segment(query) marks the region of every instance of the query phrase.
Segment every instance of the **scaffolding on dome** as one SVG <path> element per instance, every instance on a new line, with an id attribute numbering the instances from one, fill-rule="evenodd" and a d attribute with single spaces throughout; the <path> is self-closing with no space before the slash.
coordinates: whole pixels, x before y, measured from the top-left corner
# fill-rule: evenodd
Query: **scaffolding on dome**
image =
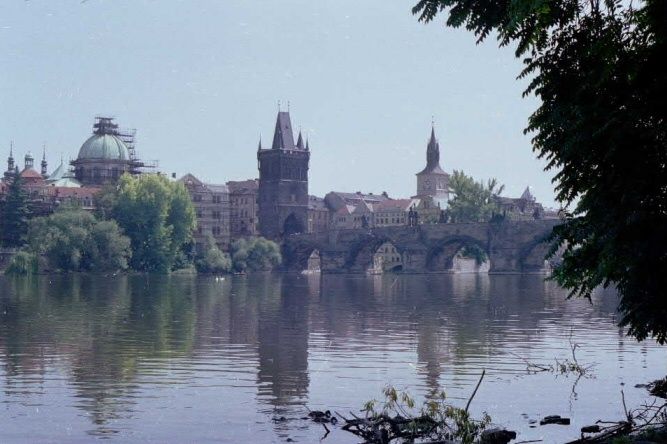
<path id="1" fill-rule="evenodd" d="M 118 124 L 114 122 L 115 118 L 107 116 L 96 116 L 93 128 L 93 132 L 100 135 L 107 134 L 116 136 L 125 144 L 128 150 L 130 158 L 130 173 L 134 175 L 143 173 L 145 169 L 154 169 L 158 167 L 158 161 L 153 161 L 143 162 L 137 158 L 135 149 L 136 129 L 120 129 Z"/>

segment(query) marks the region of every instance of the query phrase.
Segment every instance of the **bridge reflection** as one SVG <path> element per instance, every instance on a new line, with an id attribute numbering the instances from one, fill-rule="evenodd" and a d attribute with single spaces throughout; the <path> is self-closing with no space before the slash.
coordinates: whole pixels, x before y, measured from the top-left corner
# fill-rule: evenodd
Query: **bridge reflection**
<path id="1" fill-rule="evenodd" d="M 54 370 L 65 375 L 65 385 L 74 392 L 70 402 L 90 418 L 90 434 L 103 435 L 118 433 L 117 425 L 139 414 L 137 404 L 142 402 L 146 385 L 176 385 L 184 391 L 203 385 L 229 396 L 242 397 L 254 393 L 260 415 L 301 415 L 309 401 L 313 377 L 332 385 L 341 384 L 340 376 L 355 373 L 339 366 L 336 374 L 320 372 L 331 365 L 374 365 L 377 378 L 392 378 L 394 361 L 413 360 L 421 386 L 428 394 L 467 382 L 471 377 L 469 363 L 487 360 L 506 346 L 520 330 L 527 352 L 545 325 L 559 319 L 606 316 L 615 309 L 616 298 L 601 299 L 585 314 L 564 300 L 562 291 L 538 276 L 435 275 L 431 276 L 313 276 L 267 274 L 218 280 L 198 277 L 132 276 L 109 277 L 88 275 L 35 277 L 27 279 L 0 278 L 0 363 L 7 403 L 17 402 L 23 396 L 42 396 Z M 381 357 L 383 361 L 369 363 L 363 354 Z M 320 357 L 316 368 L 311 368 L 313 353 Z M 284 425 L 274 425 L 279 434 Z"/>

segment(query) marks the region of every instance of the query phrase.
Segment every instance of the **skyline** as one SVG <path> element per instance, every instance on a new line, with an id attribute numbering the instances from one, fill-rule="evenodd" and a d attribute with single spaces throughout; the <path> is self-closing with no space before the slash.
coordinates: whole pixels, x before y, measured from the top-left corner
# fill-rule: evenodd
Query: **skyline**
<path id="1" fill-rule="evenodd" d="M 19 159 L 29 150 L 38 158 L 44 142 L 52 169 L 63 154 L 72 158 L 89 135 L 94 115 L 112 114 L 123 128 L 137 128 L 137 151 L 140 159 L 160 161 L 160 171 L 181 175 L 190 172 L 207 181 L 218 183 L 257 177 L 256 149 L 260 134 L 265 142 L 271 138 L 279 99 L 285 109 L 289 100 L 295 133 L 301 127 L 311 146 L 310 194 L 323 195 L 330 190 L 377 192 L 387 191 L 394 198 L 415 194 L 415 174 L 423 168 L 432 117 L 442 152 L 442 167 L 447 171 L 462 170 L 480 180 L 495 177 L 506 186 L 505 196 L 518 196 L 528 184 L 543 204 L 555 207 L 550 176 L 531 152 L 530 137 L 521 134 L 536 103 L 535 98 L 521 99 L 524 83 L 514 80 L 521 67 L 509 48 L 498 49 L 494 42 L 475 46 L 474 37 L 465 31 L 454 31 L 435 24 L 425 26 L 409 13 L 412 2 L 369 2 L 359 6 L 350 1 L 286 2 L 279 7 L 264 1 L 258 9 L 238 1 L 196 3 L 164 1 L 158 9 L 153 1 L 92 1 L 54 6 L 45 1 L 19 2 L 3 5 L 0 23 L 0 58 L 10 68 L 0 83 L 0 96 L 5 104 L 0 121 L 0 134 L 5 158 L 12 138 Z"/>

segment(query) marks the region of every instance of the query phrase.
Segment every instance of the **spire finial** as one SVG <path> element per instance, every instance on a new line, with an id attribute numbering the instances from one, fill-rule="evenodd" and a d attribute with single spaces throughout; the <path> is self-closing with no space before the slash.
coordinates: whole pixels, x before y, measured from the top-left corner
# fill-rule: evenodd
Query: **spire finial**
<path id="1" fill-rule="evenodd" d="M 43 159 L 41 160 L 45 161 L 46 159 L 46 145 L 47 144 L 43 143 Z"/>
<path id="2" fill-rule="evenodd" d="M 262 150 L 262 141 L 261 132 L 259 136 L 258 151 L 261 150 Z"/>
<path id="3" fill-rule="evenodd" d="M 290 112 L 290 102 L 288 99 L 287 106 L 287 111 Z"/>
<path id="4" fill-rule="evenodd" d="M 10 157 L 13 157 L 13 140 L 11 140 L 10 143 Z"/>
<path id="5" fill-rule="evenodd" d="M 279 99 L 277 102 L 278 112 L 281 112 L 281 102 Z"/>

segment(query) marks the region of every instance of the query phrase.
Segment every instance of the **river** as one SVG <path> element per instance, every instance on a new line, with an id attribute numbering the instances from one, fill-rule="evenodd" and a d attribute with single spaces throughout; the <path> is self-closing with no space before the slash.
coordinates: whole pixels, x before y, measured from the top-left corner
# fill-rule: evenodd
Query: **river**
<path id="1" fill-rule="evenodd" d="M 616 420 L 623 418 L 622 388 L 629 408 L 648 400 L 646 390 L 634 386 L 667 375 L 667 350 L 651 341 L 638 343 L 616 326 L 616 294 L 610 290 L 597 292 L 592 300 L 566 300 L 566 292 L 537 275 L 390 275 L 366 277 L 350 275 L 300 276 L 270 274 L 232 277 L 59 275 L 28 278 L 0 277 L 0 442 L 89 442 L 101 437 L 120 442 L 319 442 L 325 428 L 303 419 L 309 408 L 344 412 L 357 411 L 365 401 L 379 397 L 387 384 L 410 391 L 419 401 L 443 389 L 453 404 L 464 406 L 484 368 L 487 373 L 470 407 L 476 417 L 486 410 L 495 423 L 519 432 L 518 440 L 561 442 L 579 437 L 579 428 L 600 419 Z M 576 357 L 581 365 L 594 365 L 586 376 L 526 372 L 526 361 L 549 365 L 572 357 L 571 344 L 577 344 Z M 539 426 L 532 422 L 552 413 L 571 418 L 571 426 Z M 357 438 L 335 427 L 323 443 L 358 443 Z"/>

